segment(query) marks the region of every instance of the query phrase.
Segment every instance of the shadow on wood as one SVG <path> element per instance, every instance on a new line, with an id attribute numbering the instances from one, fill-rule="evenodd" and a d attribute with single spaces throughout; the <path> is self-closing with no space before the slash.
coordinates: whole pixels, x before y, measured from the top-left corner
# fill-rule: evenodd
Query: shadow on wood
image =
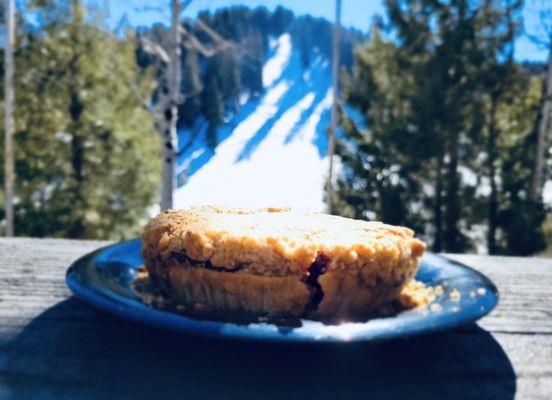
<path id="1" fill-rule="evenodd" d="M 372 398 L 468 399 L 472 398 L 513 399 L 516 390 L 515 375 L 510 361 L 500 346 L 489 333 L 474 325 L 442 334 L 378 343 L 333 345 L 274 345 L 200 339 L 129 323 L 111 317 L 71 297 L 47 310 L 32 321 L 13 339 L 0 346 L 0 397 L 17 399 L 34 398 L 133 398 L 293 398 Z"/>

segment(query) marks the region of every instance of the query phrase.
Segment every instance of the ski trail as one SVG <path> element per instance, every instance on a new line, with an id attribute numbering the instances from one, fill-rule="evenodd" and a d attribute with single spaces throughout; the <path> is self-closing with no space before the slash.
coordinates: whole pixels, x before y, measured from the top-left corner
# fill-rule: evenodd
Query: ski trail
<path id="1" fill-rule="evenodd" d="M 266 63 L 263 69 L 263 82 L 267 91 L 257 103 L 247 108 L 247 102 L 235 117 L 237 125 L 232 129 L 230 124 L 222 127 L 229 135 L 216 149 L 214 154 L 199 143 L 181 164 L 187 165 L 202 157 L 206 157 L 201 165 L 175 193 L 175 208 L 183 208 L 195 205 L 210 204 L 245 207 L 287 206 L 324 212 L 323 190 L 327 167 L 327 159 L 321 150 L 326 144 L 326 123 L 332 99 L 328 64 L 315 61 L 307 71 L 303 71 L 298 52 L 293 50 L 289 34 L 284 34 L 274 41 L 273 55 Z M 246 157 L 239 157 L 244 151 L 248 152 Z"/>

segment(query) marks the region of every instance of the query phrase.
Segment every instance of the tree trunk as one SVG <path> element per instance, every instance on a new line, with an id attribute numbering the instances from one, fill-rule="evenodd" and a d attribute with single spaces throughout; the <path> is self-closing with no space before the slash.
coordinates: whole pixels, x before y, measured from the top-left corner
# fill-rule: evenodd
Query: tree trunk
<path id="1" fill-rule="evenodd" d="M 83 182 L 85 178 L 83 170 L 84 166 L 84 139 L 82 135 L 82 123 L 81 119 L 84 108 L 82 100 L 79 93 L 79 85 L 78 81 L 79 71 L 78 61 L 80 55 L 76 52 L 80 45 L 78 42 L 79 29 L 82 22 L 83 16 L 79 0 L 72 0 L 72 26 L 70 32 L 73 52 L 69 62 L 68 69 L 70 76 L 70 89 L 68 113 L 70 117 L 70 123 L 68 127 L 68 131 L 71 136 L 71 163 L 73 175 L 73 206 L 78 211 L 75 213 L 76 219 L 71 221 L 72 225 L 68 229 L 71 238 L 78 238 L 83 236 L 85 232 L 85 225 L 83 217 L 83 211 L 85 207 L 85 198 L 82 191 Z"/>
<path id="2" fill-rule="evenodd" d="M 458 222 L 460 217 L 459 179 L 458 174 L 458 134 L 455 133 L 450 136 L 448 148 L 449 161 L 447 167 L 446 204 L 446 209 L 444 229 L 444 249 L 449 252 L 457 252 L 462 250 L 459 245 L 460 233 L 458 226 Z"/>
<path id="3" fill-rule="evenodd" d="M 334 207 L 333 173 L 333 161 L 335 150 L 335 138 L 337 122 L 338 91 L 339 81 L 339 37 L 341 13 L 341 0 L 336 0 L 335 7 L 336 16 L 333 28 L 332 70 L 333 99 L 331 111 L 331 117 L 328 142 L 328 150 L 329 168 L 327 186 L 328 210 L 332 214 L 335 212 Z"/>
<path id="4" fill-rule="evenodd" d="M 14 70 L 13 63 L 13 49 L 15 38 L 15 6 L 13 0 L 7 0 L 5 4 L 5 77 L 5 169 L 5 236 L 10 237 L 14 235 L 14 219 L 13 200 L 14 194 L 13 189 L 15 177 L 14 168 L 13 141 L 12 138 L 14 126 L 13 121 L 14 96 L 13 81 Z"/>
<path id="5" fill-rule="evenodd" d="M 490 194 L 488 208 L 488 221 L 487 242 L 488 254 L 494 254 L 497 252 L 496 240 L 497 218 L 498 204 L 495 163 L 496 161 L 496 138 L 497 134 L 496 129 L 496 116 L 498 99 L 496 96 L 492 96 L 491 101 L 491 111 L 488 129 L 487 148 L 487 156 L 488 170 L 490 185 Z"/>
<path id="6" fill-rule="evenodd" d="M 537 135 L 535 159 L 531 185 L 530 196 L 533 201 L 539 201 L 541 197 L 541 193 L 543 185 L 545 162 L 547 137 L 549 134 L 549 125 L 550 99 L 552 95 L 552 50 L 551 48 L 549 55 L 545 84 L 544 96 L 541 102 L 540 119 Z"/>
<path id="7" fill-rule="evenodd" d="M 71 136 L 71 160 L 73 171 L 73 176 L 78 189 L 84 178 L 83 174 L 84 154 L 84 146 L 83 141 L 80 135 L 80 118 L 83 110 L 83 106 L 80 100 L 77 92 L 76 83 L 73 83 L 74 87 L 71 88 L 69 111 L 71 119 L 71 125 L 69 129 Z M 71 68 L 71 71 L 73 75 L 73 81 L 76 81 L 76 71 Z"/>
<path id="8" fill-rule="evenodd" d="M 442 251 L 442 208 L 443 206 L 442 201 L 442 197 L 443 183 L 442 185 L 443 154 L 441 154 L 437 162 L 436 190 L 435 198 L 434 213 L 435 239 L 434 237 L 433 251 L 437 252 Z"/>
<path id="9" fill-rule="evenodd" d="M 168 83 L 168 87 L 163 88 L 169 95 L 169 100 L 165 105 L 161 126 L 163 141 L 162 153 L 163 155 L 163 176 L 161 207 L 162 211 L 173 207 L 173 194 L 175 187 L 175 167 L 177 144 L 177 129 L 178 107 L 180 92 L 180 88 L 181 62 L 180 58 L 181 52 L 180 45 L 179 18 L 181 7 L 179 0 L 171 0 L 171 10 L 172 14 L 171 31 L 171 40 L 169 52 Z"/>

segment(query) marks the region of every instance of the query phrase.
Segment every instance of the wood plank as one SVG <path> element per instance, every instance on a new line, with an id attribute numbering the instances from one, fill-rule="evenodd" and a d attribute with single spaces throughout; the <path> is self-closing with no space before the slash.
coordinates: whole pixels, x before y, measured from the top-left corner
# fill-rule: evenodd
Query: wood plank
<path id="1" fill-rule="evenodd" d="M 64 280 L 66 270 L 70 264 L 82 255 L 109 244 L 109 242 L 67 240 L 55 239 L 1 238 L 0 243 L 0 330 L 4 335 L 0 334 L 0 341 L 9 339 L 8 332 L 15 334 L 31 320 L 44 310 L 71 296 Z M 78 315 L 67 315 L 62 318 L 75 319 L 83 317 Z"/>
<path id="2" fill-rule="evenodd" d="M 0 309 L 0 326 L 25 324 L 27 320 L 45 308 L 70 295 L 64 281 L 65 270 L 75 259 L 99 247 L 105 246 L 109 242 L 79 241 L 48 239 L 1 239 L 0 244 L 0 255 L 3 265 L 0 269 L 0 301 L 4 304 Z M 552 259 L 493 257 L 462 255 L 448 255 L 449 257 L 473 267 L 490 277 L 499 289 L 501 296 L 499 306 L 480 324 L 489 331 L 519 333 L 552 333 L 552 311 L 549 306 L 552 302 Z"/>
<path id="3" fill-rule="evenodd" d="M 475 325 L 440 334 L 390 342 L 331 346 L 270 345 L 200 339 L 138 325 L 115 318 L 73 298 L 64 283 L 65 269 L 78 257 L 106 244 L 106 242 L 24 239 L 0 239 L 0 398 L 28 399 L 33 398 L 69 399 L 186 397 L 225 398 L 380 398 L 514 398 L 549 399 L 552 392 L 552 319 L 550 311 L 552 272 L 552 260 L 456 255 L 449 256 L 487 274 L 497 285 L 501 293 L 501 302 L 495 311 Z"/>
<path id="4" fill-rule="evenodd" d="M 493 332 L 528 333 L 541 333 L 552 334 L 552 310 L 550 306 L 552 302 L 552 258 L 493 257 L 476 255 L 450 255 L 446 256 L 469 266 L 487 275 L 495 284 L 499 290 L 500 298 L 498 307 L 488 316 L 481 321 L 481 326 Z"/>

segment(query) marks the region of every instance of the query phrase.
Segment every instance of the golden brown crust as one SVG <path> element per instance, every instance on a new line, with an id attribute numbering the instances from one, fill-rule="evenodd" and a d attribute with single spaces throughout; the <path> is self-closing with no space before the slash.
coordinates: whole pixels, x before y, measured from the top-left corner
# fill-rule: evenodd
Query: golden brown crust
<path id="1" fill-rule="evenodd" d="M 155 259 L 148 262 L 148 269 L 165 294 L 182 307 L 190 315 L 205 318 L 231 320 L 251 320 L 255 318 L 265 318 L 272 321 L 279 320 L 297 320 L 301 318 L 309 318 L 333 323 L 337 322 L 366 319 L 381 307 L 397 297 L 406 282 L 411 278 L 416 266 L 411 263 L 395 266 L 395 273 L 383 279 L 378 273 L 381 269 L 374 265 L 369 271 L 336 271 L 328 272 L 320 276 L 319 281 L 323 296 L 319 305 L 312 309 L 313 289 L 297 276 L 283 277 L 269 277 L 237 272 L 227 272 L 189 266 L 173 259 L 167 263 Z"/>
<path id="2" fill-rule="evenodd" d="M 239 268 L 245 272 L 257 275 L 274 276 L 304 275 L 319 254 L 323 254 L 331 260 L 327 270 L 361 269 L 375 264 L 384 265 L 420 257 L 425 249 L 425 244 L 414 237 L 410 229 L 392 226 L 376 222 L 369 222 L 316 213 L 296 212 L 286 209 L 264 209 L 252 211 L 204 206 L 181 211 L 168 210 L 160 214 L 149 222 L 143 233 L 143 254 L 145 258 L 157 256 L 162 260 L 168 260 L 176 253 L 183 253 L 195 261 L 209 261 L 212 265 L 232 269 Z"/>
<path id="3" fill-rule="evenodd" d="M 299 280 L 294 277 L 269 277 L 247 274 L 214 271 L 201 268 L 186 268 L 172 267 L 169 271 L 171 286 L 172 299 L 182 305 L 188 306 L 194 314 L 201 314 L 207 316 L 219 316 L 229 318 L 243 319 L 247 316 L 265 317 L 271 320 L 282 319 L 296 319 L 300 318 L 309 299 L 309 289 Z"/>
<path id="4" fill-rule="evenodd" d="M 158 259 L 151 259 L 147 265 L 149 275 L 166 296 L 179 305 L 180 309 L 191 315 L 205 318 L 229 320 L 254 320 L 260 317 L 265 317 L 271 320 L 296 320 L 302 316 L 310 295 L 309 288 L 296 277 L 269 277 L 246 274 L 218 271 L 186 265 L 175 259 L 168 262 L 162 262 Z"/>
<path id="5" fill-rule="evenodd" d="M 363 320 L 369 317 L 381 307 L 397 297 L 406 283 L 411 280 L 417 269 L 417 260 L 411 260 L 395 264 L 388 274 L 383 273 L 390 270 L 386 266 L 376 265 L 357 271 L 339 271 L 329 272 L 320 276 L 319 281 L 323 295 L 321 302 L 313 312 L 307 316 L 313 319 L 332 322 Z"/>
<path id="6" fill-rule="evenodd" d="M 353 220 L 321 214 L 296 212 L 286 209 L 267 209 L 252 211 L 211 207 L 201 207 L 178 212 L 169 210 L 160 214 L 149 223 L 144 230 L 142 251 L 149 274 L 165 294 L 195 316 L 217 319 L 267 318 L 271 320 L 309 318 L 332 322 L 363 319 L 396 297 L 415 273 L 426 244 L 414 238 L 412 230 L 378 223 Z"/>

